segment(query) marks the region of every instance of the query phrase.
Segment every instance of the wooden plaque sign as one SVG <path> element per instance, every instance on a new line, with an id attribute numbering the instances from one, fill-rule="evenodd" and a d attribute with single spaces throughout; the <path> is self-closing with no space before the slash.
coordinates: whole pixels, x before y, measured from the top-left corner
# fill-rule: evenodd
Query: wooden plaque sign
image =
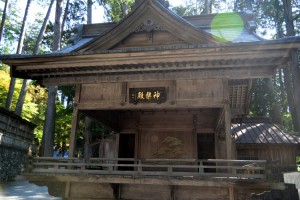
<path id="1" fill-rule="evenodd" d="M 167 96 L 165 87 L 156 87 L 154 88 L 129 88 L 129 103 L 137 104 L 140 103 L 156 103 L 158 104 L 166 102 L 166 96 Z"/>

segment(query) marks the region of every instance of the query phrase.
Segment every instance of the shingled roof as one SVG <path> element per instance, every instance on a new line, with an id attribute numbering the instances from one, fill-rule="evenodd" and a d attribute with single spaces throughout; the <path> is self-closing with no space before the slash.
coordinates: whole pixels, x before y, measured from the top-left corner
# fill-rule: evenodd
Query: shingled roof
<path id="1" fill-rule="evenodd" d="M 238 37 L 234 40 L 228 43 L 234 43 L 258 42 L 264 40 L 255 34 L 254 31 L 256 27 L 254 20 L 254 14 L 245 12 L 237 13 L 241 18 L 240 24 L 236 24 L 236 21 L 234 20 L 230 23 L 223 27 L 223 25 L 216 29 L 212 29 L 211 25 L 213 21 L 218 14 L 201 15 L 193 16 L 180 16 L 164 6 L 160 1 L 153 1 L 153 5 L 155 5 L 161 9 L 166 15 L 171 16 L 179 22 L 186 25 L 196 30 L 201 34 L 206 34 L 207 39 L 216 37 L 218 38 L 222 38 L 227 35 L 233 35 L 237 32 L 239 32 L 241 27 L 243 28 Z M 82 47 L 90 43 L 92 43 L 99 38 L 103 37 L 106 35 L 111 35 L 114 31 L 118 27 L 129 18 L 130 18 L 132 14 L 129 14 L 122 20 L 118 23 L 113 22 L 93 24 L 84 24 L 78 26 L 77 34 L 73 36 L 74 45 L 69 46 L 64 48 L 58 51 L 60 53 L 64 53 L 73 52 L 78 50 Z M 222 13 L 223 18 L 229 17 L 234 13 Z M 139 5 L 136 5 L 132 13 L 136 11 Z M 141 4 L 142 1 L 138 3 Z M 228 19 L 227 21 L 232 21 Z"/>
<path id="2" fill-rule="evenodd" d="M 285 144 L 300 145 L 300 137 L 299 137 L 295 135 L 288 134 L 281 129 L 278 125 L 268 122 L 259 123 L 257 122 L 247 122 L 245 123 L 236 123 L 232 124 L 232 133 L 235 139 L 236 144 Z"/>

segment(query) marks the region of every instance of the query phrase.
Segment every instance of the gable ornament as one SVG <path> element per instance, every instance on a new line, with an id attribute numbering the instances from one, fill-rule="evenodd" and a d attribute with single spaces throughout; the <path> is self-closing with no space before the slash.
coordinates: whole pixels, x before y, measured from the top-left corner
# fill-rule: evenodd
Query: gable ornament
<path id="1" fill-rule="evenodd" d="M 144 21 L 138 26 L 137 27 L 135 31 L 136 32 L 141 32 L 145 31 L 150 32 L 156 30 L 164 30 L 164 27 L 161 25 L 156 23 L 150 18 L 149 18 Z"/>

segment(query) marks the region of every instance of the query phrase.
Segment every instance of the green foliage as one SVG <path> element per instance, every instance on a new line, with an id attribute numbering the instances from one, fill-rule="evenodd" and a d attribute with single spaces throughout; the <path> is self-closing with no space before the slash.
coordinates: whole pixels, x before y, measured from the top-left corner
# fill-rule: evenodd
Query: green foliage
<path id="1" fill-rule="evenodd" d="M 119 21 L 123 18 L 124 12 L 123 14 L 123 9 L 126 10 L 127 13 L 131 11 L 131 5 L 136 1 L 134 0 L 97 0 L 97 1 L 100 5 L 104 6 L 105 10 L 105 14 L 107 18 L 108 21 L 118 22 Z"/>
<path id="2" fill-rule="evenodd" d="M 16 52 L 16 46 L 15 42 L 18 40 L 22 23 L 20 18 L 16 8 L 16 3 L 14 2 L 13 1 L 10 5 L 10 9 L 8 9 L 6 18 L 5 23 L 5 27 L 3 32 L 3 36 L 0 47 L 0 54 L 11 54 Z M 0 19 L 2 19 L 2 12 L 0 12 Z"/>
<path id="3" fill-rule="evenodd" d="M 90 130 L 92 134 L 92 140 L 100 139 L 102 138 L 106 138 L 111 136 L 112 130 L 111 130 L 108 128 L 99 123 L 98 123 L 95 121 L 93 121 L 91 125 Z"/>
<path id="4" fill-rule="evenodd" d="M 28 28 L 27 26 L 26 37 L 24 38 L 23 53 L 28 54 L 33 54 L 34 48 L 36 44 L 36 40 L 39 34 L 39 32 L 43 22 L 42 16 L 43 16 L 42 14 L 38 13 L 37 17 L 33 23 L 29 23 Z M 42 44 L 39 48 L 39 52 L 38 53 L 48 52 L 49 50 L 49 48 Z"/>
<path id="5" fill-rule="evenodd" d="M 55 144 L 58 144 L 56 145 L 61 146 L 62 144 L 62 142 L 65 142 L 67 144 L 69 144 L 69 136 L 71 131 L 72 117 L 73 108 L 69 106 L 65 108 L 64 105 L 57 101 L 56 106 L 56 113 L 55 132 Z"/>
<path id="6" fill-rule="evenodd" d="M 29 85 L 28 90 L 26 94 L 25 100 L 22 112 L 21 117 L 37 125 L 36 129 L 35 130 L 35 134 L 38 139 L 41 140 L 42 131 L 43 127 L 45 112 L 47 96 L 46 90 L 40 86 L 33 83 L 32 81 Z M 0 81 L 1 79 L 0 86 L 0 107 L 5 107 L 6 99 L 5 97 L 7 96 L 10 80 L 11 79 L 9 74 L 8 71 L 4 70 L 0 70 Z M 22 80 L 18 79 L 17 78 L 15 89 L 14 96 L 13 94 L 12 110 L 14 110 L 16 105 L 17 100 L 21 88 Z"/>
<path id="7" fill-rule="evenodd" d="M 250 111 L 251 109 L 251 114 L 255 116 L 269 116 L 270 114 L 271 108 L 271 104 L 273 104 L 274 98 L 273 100 L 273 95 L 268 89 L 267 83 L 267 79 L 258 79 L 254 81 L 252 91 L 253 93 L 251 99 L 251 106 Z"/>
<path id="8" fill-rule="evenodd" d="M 176 6 L 177 7 L 171 6 L 171 10 L 181 16 L 187 16 L 200 15 L 206 13 L 204 12 L 208 12 L 205 9 L 205 2 L 207 1 L 202 0 L 186 0 L 184 5 Z M 207 5 L 212 12 L 212 13 L 216 13 L 229 11 L 231 10 L 232 12 L 232 8 L 230 7 L 230 3 L 229 3 L 225 0 L 211 0 L 206 2 L 209 4 Z M 224 8 L 221 6 L 225 4 L 223 3 L 227 3 L 227 6 L 224 11 Z"/>

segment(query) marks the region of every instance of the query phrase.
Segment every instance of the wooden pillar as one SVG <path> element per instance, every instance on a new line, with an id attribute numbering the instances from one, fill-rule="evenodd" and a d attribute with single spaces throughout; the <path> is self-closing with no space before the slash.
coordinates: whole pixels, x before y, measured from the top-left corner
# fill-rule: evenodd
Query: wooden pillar
<path id="1" fill-rule="evenodd" d="M 224 119 L 225 131 L 226 149 L 226 155 L 227 159 L 233 159 L 233 150 L 231 134 L 231 114 L 229 94 L 229 84 L 227 79 L 225 79 L 223 80 L 224 92 Z"/>
<path id="2" fill-rule="evenodd" d="M 76 90 L 74 104 L 72 119 L 72 125 L 70 139 L 69 156 L 70 157 L 74 157 L 74 155 L 76 147 L 76 140 L 78 125 L 78 104 L 80 101 L 81 85 L 79 84 L 77 85 L 76 86 Z"/>
<path id="3" fill-rule="evenodd" d="M 232 186 L 230 186 L 229 189 L 229 200 L 236 200 L 237 199 L 236 195 L 236 191 L 234 187 Z"/>
<path id="4" fill-rule="evenodd" d="M 232 145 L 231 128 L 231 113 L 229 104 L 225 104 L 224 108 L 225 112 L 225 125 L 226 145 L 227 159 L 233 159 L 233 149 Z"/>
<path id="5" fill-rule="evenodd" d="M 64 196 L 65 198 L 69 198 L 70 196 L 70 185 L 71 185 L 70 181 L 68 181 L 64 184 L 66 184 L 65 188 L 65 192 Z"/>

